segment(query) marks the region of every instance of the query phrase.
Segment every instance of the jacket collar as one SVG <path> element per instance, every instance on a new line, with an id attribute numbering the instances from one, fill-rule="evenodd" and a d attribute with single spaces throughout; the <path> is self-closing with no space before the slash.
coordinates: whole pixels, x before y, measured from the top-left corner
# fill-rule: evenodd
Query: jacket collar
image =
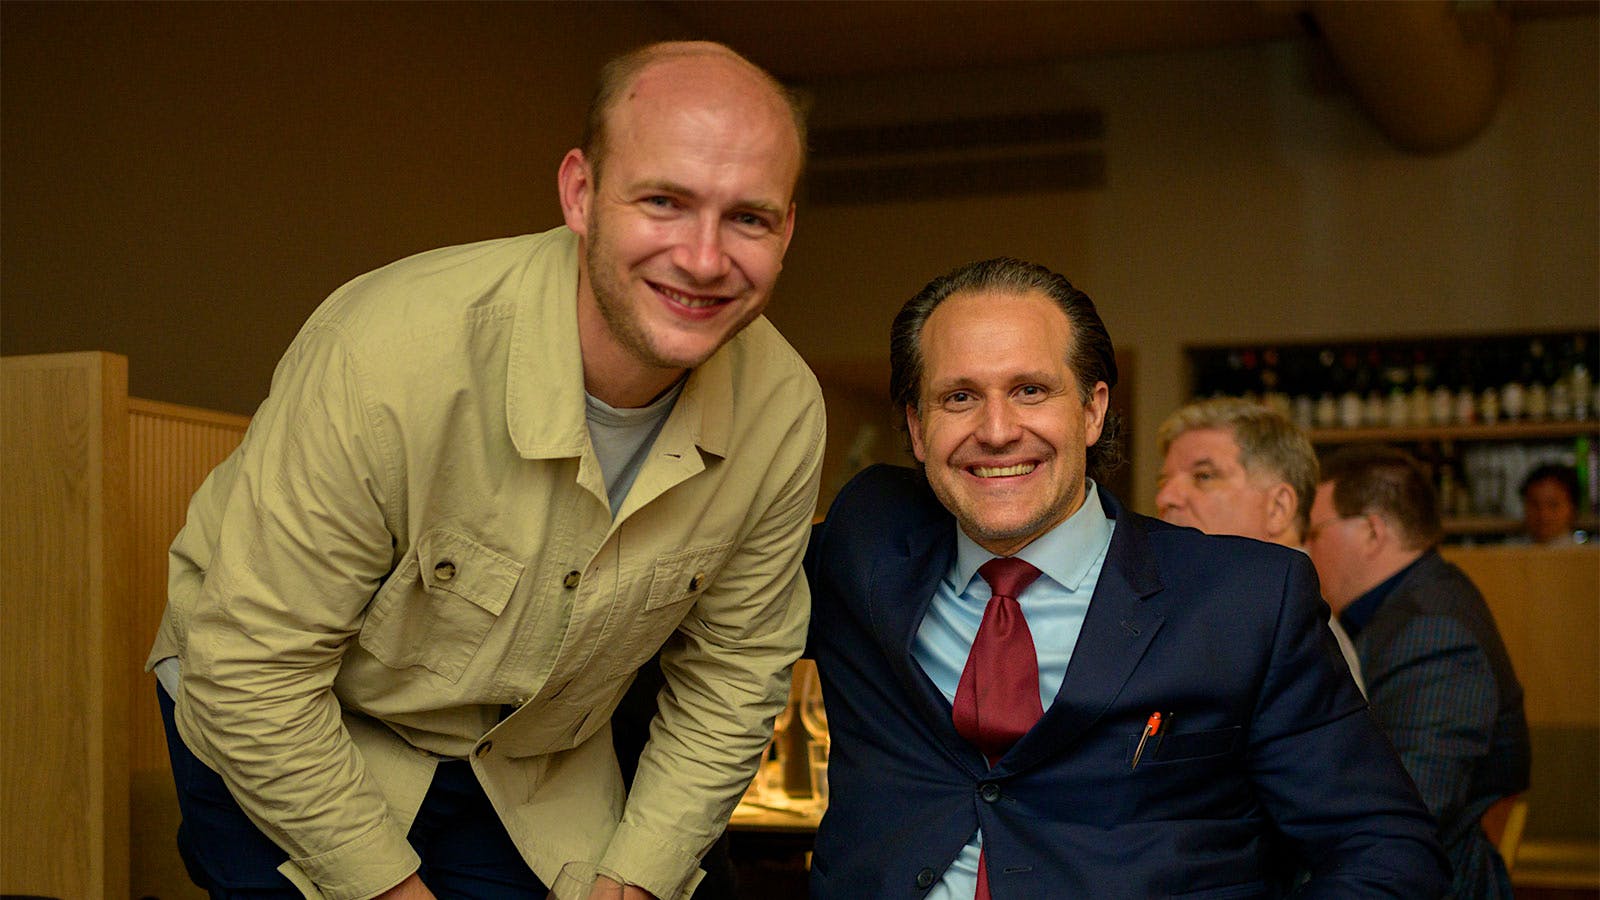
<path id="1" fill-rule="evenodd" d="M 506 405 L 507 429 L 518 454 L 527 459 L 584 457 L 589 450 L 576 306 L 579 258 L 578 236 L 564 226 L 535 236 L 522 274 L 507 366 Z M 722 458 L 728 453 L 732 433 L 734 358 L 742 334 L 717 351 L 708 361 L 692 371 L 659 439 L 661 446 L 692 445 Z"/>
<path id="2" fill-rule="evenodd" d="M 930 721 L 951 758 L 962 761 L 978 752 L 953 730 L 951 705 L 911 655 L 916 632 L 930 605 L 940 579 L 949 568 L 956 553 L 955 522 L 947 513 L 908 529 L 895 552 L 882 554 L 874 562 L 868 590 L 871 631 L 879 643 L 879 652 L 889 661 L 903 692 L 925 721 Z M 924 482 L 923 489 L 928 492 L 926 502 L 943 511 Z"/>

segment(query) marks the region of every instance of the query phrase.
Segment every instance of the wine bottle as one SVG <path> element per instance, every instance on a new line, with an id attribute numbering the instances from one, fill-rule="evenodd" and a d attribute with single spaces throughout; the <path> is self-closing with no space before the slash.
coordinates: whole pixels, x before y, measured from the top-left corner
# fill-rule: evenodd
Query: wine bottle
<path id="1" fill-rule="evenodd" d="M 1432 425 L 1439 426 L 1449 425 L 1452 420 L 1454 405 L 1454 393 L 1446 376 L 1444 350 L 1436 351 L 1434 369 L 1436 380 L 1430 399 L 1430 414 L 1429 419 Z"/>
<path id="2" fill-rule="evenodd" d="M 1339 406 L 1338 399 L 1342 386 L 1337 364 L 1338 358 L 1333 348 L 1323 348 L 1317 353 L 1318 381 L 1319 390 L 1314 410 L 1314 420 L 1316 427 L 1326 429 L 1336 427 L 1339 423 Z"/>
<path id="3" fill-rule="evenodd" d="M 1338 416 L 1340 428 L 1359 428 L 1363 420 L 1363 393 L 1365 382 L 1359 354 L 1353 349 L 1345 349 L 1341 362 L 1344 390 L 1339 396 Z"/>
<path id="4" fill-rule="evenodd" d="M 1429 424 L 1431 417 L 1431 408 L 1432 368 L 1429 364 L 1425 350 L 1419 346 L 1414 348 L 1411 357 L 1411 380 L 1412 386 L 1408 401 L 1408 419 L 1411 425 L 1422 426 Z"/>
<path id="5" fill-rule="evenodd" d="M 1369 348 L 1366 357 L 1366 363 L 1362 368 L 1366 381 L 1363 404 L 1362 423 L 1368 427 L 1381 427 L 1385 424 L 1387 406 L 1385 398 L 1382 362 L 1379 351 L 1375 346 Z"/>
<path id="6" fill-rule="evenodd" d="M 1572 401 L 1573 420 L 1586 421 L 1595 413 L 1594 383 L 1590 363 L 1586 336 L 1580 333 L 1574 336 L 1572 344 L 1572 362 L 1567 375 Z"/>
<path id="7" fill-rule="evenodd" d="M 1502 343 L 1498 349 L 1498 374 L 1504 378 L 1500 391 L 1501 416 L 1508 421 L 1519 421 L 1526 415 L 1526 377 L 1532 374 L 1527 370 L 1511 345 Z"/>

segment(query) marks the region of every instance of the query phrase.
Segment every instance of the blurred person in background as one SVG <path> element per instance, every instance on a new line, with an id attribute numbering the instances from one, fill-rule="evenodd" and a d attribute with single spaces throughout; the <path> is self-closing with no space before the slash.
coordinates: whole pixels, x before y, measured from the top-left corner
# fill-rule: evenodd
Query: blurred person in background
<path id="1" fill-rule="evenodd" d="M 1455 869 L 1451 897 L 1499 900 L 1513 897 L 1506 866 L 1479 824 L 1483 814 L 1498 800 L 1528 789 L 1530 748 L 1522 691 L 1489 608 L 1471 580 L 1436 550 L 1442 531 L 1432 483 L 1418 461 L 1401 451 L 1381 446 L 1348 447 L 1326 458 L 1312 508 L 1306 544 L 1321 581 L 1323 593 L 1354 640 L 1372 708 L 1438 822 L 1439 837 Z"/>
<path id="2" fill-rule="evenodd" d="M 1286 417 L 1267 406 L 1239 398 L 1224 397 L 1195 402 L 1178 409 L 1159 426 L 1158 443 L 1164 458 L 1155 499 L 1159 516 L 1169 523 L 1197 528 L 1205 533 L 1238 535 L 1301 549 L 1317 482 L 1318 464 L 1315 452 L 1304 432 Z M 1358 687 L 1365 689 L 1354 647 L 1336 617 L 1329 617 L 1328 625 Z"/>
<path id="3" fill-rule="evenodd" d="M 1559 464 L 1544 464 L 1532 470 L 1520 486 L 1523 506 L 1524 529 L 1528 538 L 1535 544 L 1556 545 L 1587 542 L 1588 534 L 1575 528 L 1579 504 L 1580 489 L 1576 472 L 1572 467 Z"/>

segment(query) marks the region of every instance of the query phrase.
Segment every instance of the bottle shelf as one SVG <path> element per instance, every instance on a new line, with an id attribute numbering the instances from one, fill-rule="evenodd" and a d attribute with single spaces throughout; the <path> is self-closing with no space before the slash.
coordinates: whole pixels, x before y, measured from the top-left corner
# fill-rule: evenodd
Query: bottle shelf
<path id="1" fill-rule="evenodd" d="M 1441 521 L 1446 534 L 1455 535 L 1490 535 L 1515 533 L 1521 529 L 1523 524 L 1520 519 L 1486 516 L 1468 516 L 1464 517 L 1446 517 Z"/>
<path id="2" fill-rule="evenodd" d="M 1514 518 L 1489 516 L 1475 516 L 1455 517 L 1447 516 L 1442 519 L 1443 530 L 1447 535 L 1458 536 L 1487 536 L 1516 534 L 1523 530 L 1523 520 Z M 1576 528 L 1593 533 L 1597 531 L 1597 520 L 1593 516 L 1586 518 L 1580 518 L 1575 524 Z"/>
<path id="3" fill-rule="evenodd" d="M 1227 396 L 1252 399 L 1279 410 L 1303 428 L 1320 458 L 1352 446 L 1387 444 L 1412 454 L 1433 482 L 1442 513 L 1446 542 L 1471 544 L 1520 539 L 1523 532 L 1521 487 L 1528 474 L 1545 465 L 1569 466 L 1577 479 L 1580 528 L 1593 532 L 1594 509 L 1600 508 L 1600 399 L 1594 388 L 1600 369 L 1600 330 L 1575 329 L 1540 332 L 1398 338 L 1259 342 L 1185 347 L 1189 395 L 1197 398 Z"/>
<path id="4" fill-rule="evenodd" d="M 1309 430 L 1308 435 L 1313 445 L 1372 442 L 1399 443 L 1438 440 L 1469 440 L 1508 441 L 1554 439 L 1600 433 L 1600 420 L 1580 421 L 1503 422 L 1486 424 L 1400 427 L 1321 428 Z"/>

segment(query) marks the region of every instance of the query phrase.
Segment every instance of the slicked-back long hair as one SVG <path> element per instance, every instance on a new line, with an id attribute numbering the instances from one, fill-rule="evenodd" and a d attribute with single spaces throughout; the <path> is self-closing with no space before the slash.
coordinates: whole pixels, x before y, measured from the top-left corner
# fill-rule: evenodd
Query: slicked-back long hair
<path id="1" fill-rule="evenodd" d="M 966 264 L 931 281 L 902 307 L 895 318 L 890 331 L 891 397 L 897 412 L 903 413 L 908 407 L 920 410 L 921 381 L 925 370 L 920 338 L 927 319 L 942 302 L 958 294 L 995 292 L 1018 296 L 1039 294 L 1057 304 L 1069 320 L 1072 344 L 1067 350 L 1067 361 L 1079 385 L 1080 399 L 1087 404 L 1096 383 L 1103 382 L 1110 388 L 1116 386 L 1118 375 L 1111 338 L 1091 299 L 1063 276 L 1042 266 L 1006 256 Z M 1122 464 L 1120 416 L 1108 408 L 1099 440 L 1088 448 L 1086 464 L 1088 476 L 1101 481 Z"/>

